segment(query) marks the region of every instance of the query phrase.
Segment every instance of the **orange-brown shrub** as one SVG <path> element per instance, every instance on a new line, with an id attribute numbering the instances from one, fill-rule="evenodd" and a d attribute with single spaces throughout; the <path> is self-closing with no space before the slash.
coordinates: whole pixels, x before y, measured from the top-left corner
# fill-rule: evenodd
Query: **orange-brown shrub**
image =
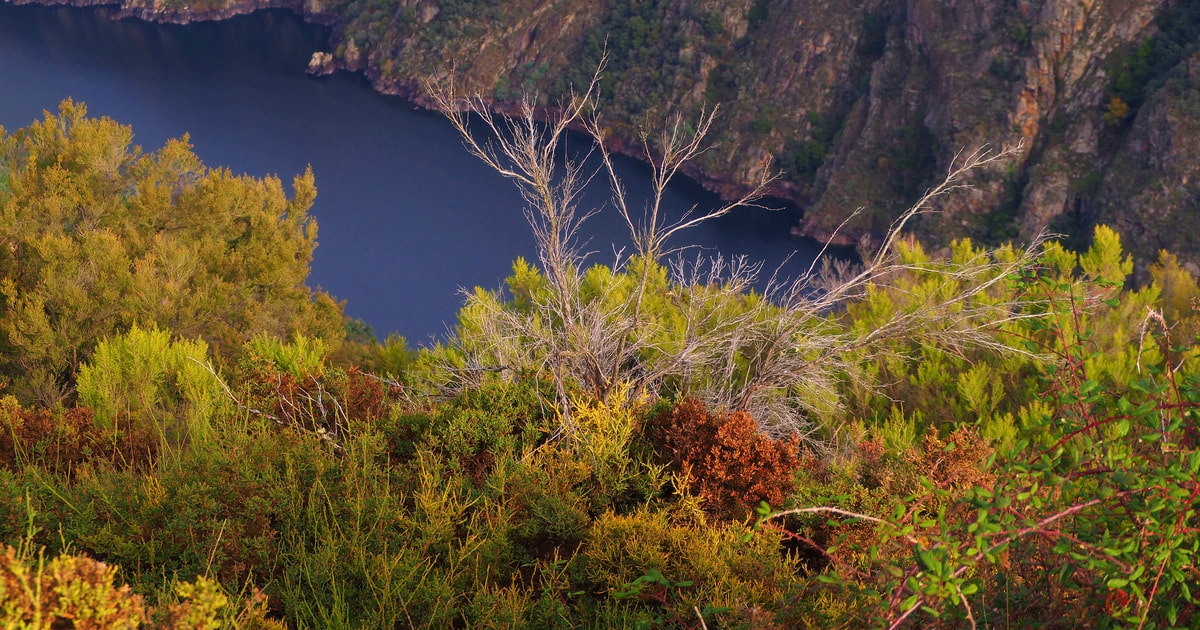
<path id="1" fill-rule="evenodd" d="M 916 469 L 927 476 L 936 487 L 948 490 L 964 490 L 977 486 L 991 488 L 995 481 L 995 474 L 983 466 L 993 452 L 991 448 L 971 427 L 959 426 L 946 439 L 942 439 L 935 430 L 927 433 L 924 439 L 924 452 L 912 455 Z"/>
<path id="2" fill-rule="evenodd" d="M 387 393 L 382 382 L 361 371 L 356 367 L 350 367 L 346 373 L 345 398 L 346 410 L 349 417 L 353 419 L 372 421 L 378 420 L 386 413 L 385 394 Z"/>
<path id="3" fill-rule="evenodd" d="M 348 371 L 334 370 L 324 374 L 304 374 L 298 376 L 278 369 L 272 365 L 249 362 L 241 368 L 239 403 L 281 426 L 321 432 L 336 440 L 346 433 L 350 420 L 374 423 L 385 417 L 391 401 L 401 393 L 398 387 L 389 386 L 352 366 Z"/>
<path id="4" fill-rule="evenodd" d="M 724 519 L 744 518 L 748 509 L 763 501 L 779 506 L 793 486 L 793 474 L 800 465 L 797 440 L 781 441 L 769 438 L 759 432 L 753 419 L 745 413 L 713 413 L 697 400 L 687 399 L 652 419 L 646 426 L 649 439 L 661 453 L 667 456 L 674 468 L 688 476 L 691 491 L 704 499 L 704 509 L 712 515 Z"/>
<path id="5" fill-rule="evenodd" d="M 935 514 L 943 507 L 961 511 L 962 506 L 955 507 L 954 499 L 975 486 L 992 487 L 996 476 L 984 466 L 993 451 L 976 431 L 966 426 L 960 426 L 944 438 L 934 428 L 930 428 L 919 443 L 900 453 L 889 454 L 879 437 L 862 436 L 855 445 L 856 463 L 847 475 L 831 475 L 822 467 L 808 467 L 797 494 L 805 503 L 820 504 L 823 496 L 835 495 L 840 497 L 836 507 L 880 518 L 889 517 L 902 497 L 921 495 L 917 503 L 905 501 L 905 508 Z M 879 543 L 877 525 L 863 520 L 833 524 L 823 517 L 807 521 L 807 536 L 826 546 L 837 544 L 840 550 L 838 559 L 848 571 L 864 565 L 869 555 L 866 551 Z M 876 558 L 911 557 L 911 549 L 901 540 L 895 540 L 892 544 L 876 550 Z M 922 490 L 922 476 L 934 487 L 949 494 L 940 495 Z"/>
<path id="6" fill-rule="evenodd" d="M 84 462 L 95 459 L 108 461 L 120 467 L 143 468 L 149 465 L 159 450 L 160 440 L 150 428 L 130 421 L 129 417 L 118 417 L 115 426 L 107 431 L 98 426 L 90 409 L 79 407 L 63 410 L 23 410 L 10 399 L 0 406 L 0 466 L 14 471 L 30 463 L 55 474 L 71 475 Z"/>

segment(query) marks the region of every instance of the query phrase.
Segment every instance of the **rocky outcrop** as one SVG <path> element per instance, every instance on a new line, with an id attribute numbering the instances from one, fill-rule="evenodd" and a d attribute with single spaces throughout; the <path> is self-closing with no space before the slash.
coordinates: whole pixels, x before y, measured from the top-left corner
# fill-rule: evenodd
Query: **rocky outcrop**
<path id="1" fill-rule="evenodd" d="M 703 109 L 720 106 L 715 146 L 687 172 L 710 189 L 730 198 L 773 169 L 785 172 L 770 193 L 806 209 L 797 233 L 825 237 L 855 208 L 863 208 L 843 236 L 847 243 L 884 228 L 961 154 L 985 145 L 1022 147 L 1014 160 L 976 178 L 974 193 L 944 198 L 940 211 L 917 225 L 933 240 L 965 235 L 992 241 L 1029 237 L 1046 228 L 1081 230 L 1099 219 L 1124 227 L 1144 258 L 1164 244 L 1177 248 L 1186 259 L 1200 260 L 1200 244 L 1182 236 L 1195 213 L 1200 111 L 1195 98 L 1200 11 L 1182 0 L 619 0 L 602 3 L 565 0 L 380 0 L 368 4 L 343 0 L 211 0 L 190 5 L 177 0 L 122 0 L 124 14 L 165 21 L 216 19 L 265 7 L 287 7 L 334 27 L 329 50 L 314 55 L 309 71 L 363 70 L 378 89 L 426 105 L 422 84 L 453 79 L 458 88 L 482 93 L 504 112 L 524 94 L 537 94 L 545 106 L 588 77 L 607 54 L 602 90 L 605 119 L 616 149 L 640 156 L 641 128 L 657 129 L 676 112 L 691 117 Z M 1160 22 L 1173 29 L 1168 53 L 1159 54 Z M 1174 221 L 1174 235 L 1159 234 L 1159 221 Z M 96 0 L 61 0 L 85 5 Z"/>
<path id="2" fill-rule="evenodd" d="M 606 117 L 620 148 L 640 154 L 639 128 L 659 126 L 675 112 L 691 113 L 719 104 L 722 109 L 715 147 L 688 173 L 712 190 L 731 197 L 772 168 L 787 171 L 771 193 L 807 209 L 798 233 L 825 238 L 854 208 L 864 209 L 843 236 L 846 243 L 883 228 L 951 165 L 956 155 L 987 145 L 1022 147 L 1014 161 L 976 178 L 974 193 L 945 198 L 938 214 L 917 226 L 935 240 L 964 235 L 996 241 L 1105 220 L 1120 223 L 1116 198 L 1150 194 L 1130 188 L 1128 163 L 1142 146 L 1155 147 L 1146 134 L 1158 110 L 1178 111 L 1177 121 L 1189 119 L 1173 90 L 1149 84 L 1153 96 L 1126 120 L 1106 120 L 1117 72 L 1142 42 L 1157 35 L 1157 19 L 1199 18 L 1182 3 L 1165 0 L 876 0 L 787 2 L 780 0 L 671 0 L 655 3 L 512 0 L 499 9 L 487 2 L 449 4 L 426 0 L 399 0 L 398 19 L 383 24 L 355 15 L 338 32 L 367 49 L 367 71 L 381 88 L 420 99 L 419 80 L 439 80 L 454 70 L 457 84 L 493 96 L 499 108 L 522 92 L 538 92 L 548 101 L 585 76 L 607 49 Z M 1150 167 L 1157 181 L 1173 181 L 1198 161 L 1190 146 Z M 1187 194 L 1174 190 L 1131 206 L 1184 209 Z M 1129 235 L 1144 257 L 1152 256 L 1150 239 Z M 1186 252 L 1199 246 L 1175 243 Z"/>
<path id="3" fill-rule="evenodd" d="M 1200 228 L 1200 53 L 1190 57 L 1142 107 L 1128 134 L 1114 153 L 1111 167 L 1106 172 L 1093 211 L 1097 219 L 1115 225 L 1137 250 L 1150 255 L 1162 248 L 1185 255 L 1190 271 L 1199 272 Z"/>
<path id="4" fill-rule="evenodd" d="M 312 54 L 311 58 L 306 70 L 310 74 L 318 76 L 322 76 L 332 74 L 336 69 L 333 56 L 330 52 L 317 51 Z"/>

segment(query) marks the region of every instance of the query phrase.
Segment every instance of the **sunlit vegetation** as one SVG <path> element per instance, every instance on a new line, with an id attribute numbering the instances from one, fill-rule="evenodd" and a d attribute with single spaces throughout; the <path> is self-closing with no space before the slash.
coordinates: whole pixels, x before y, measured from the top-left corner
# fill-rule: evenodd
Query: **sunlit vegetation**
<path id="1" fill-rule="evenodd" d="M 753 293 L 730 271 L 689 275 L 666 259 L 654 228 L 641 230 L 638 256 L 599 265 L 555 246 L 557 183 L 549 186 L 538 262 L 517 261 L 505 291 L 469 295 L 453 339 L 415 351 L 397 337 L 380 345 L 360 322 L 346 322 L 332 299 L 304 285 L 316 231 L 305 211 L 315 191 L 311 173 L 296 178 L 290 198 L 277 181 L 238 177 L 201 165 L 182 140 L 149 154 L 132 147 L 130 130 L 67 102 L 58 114 L 0 138 L 1 364 L 6 381 L 0 399 L 0 622 L 12 627 L 315 628 L 554 628 L 1027 627 L 1084 620 L 1102 627 L 1188 627 L 1200 623 L 1199 584 L 1200 419 L 1200 285 L 1169 253 L 1158 258 L 1144 287 L 1128 285 L 1132 264 L 1114 231 L 1100 226 L 1082 255 L 1050 242 L 988 250 L 964 240 L 935 255 L 897 231 L 860 269 L 829 270 L 818 294 Z"/>
<path id="2" fill-rule="evenodd" d="M 19 401 L 50 408 L 70 400 L 77 373 L 101 340 L 136 325 L 156 326 L 189 339 L 203 339 L 222 363 L 237 357 L 244 342 L 259 331 L 282 337 L 301 334 L 323 337 L 335 348 L 344 336 L 341 309 L 327 294 L 315 293 L 304 284 L 317 235 L 316 223 L 306 213 L 317 193 L 311 171 L 294 178 L 290 199 L 277 178 L 256 179 L 204 166 L 190 150 L 186 136 L 148 154 L 133 144 L 132 130 L 111 120 L 87 118 L 85 106 L 66 101 L 59 112 L 12 134 L 0 134 L 0 273 L 0 374 Z"/>

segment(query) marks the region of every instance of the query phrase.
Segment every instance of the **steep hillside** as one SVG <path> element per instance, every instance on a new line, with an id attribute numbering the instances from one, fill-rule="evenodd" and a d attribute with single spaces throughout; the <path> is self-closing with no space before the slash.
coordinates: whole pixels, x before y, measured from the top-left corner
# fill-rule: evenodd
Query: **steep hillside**
<path id="1" fill-rule="evenodd" d="M 606 51 L 609 59 L 603 82 L 606 118 L 619 149 L 636 152 L 640 128 L 656 129 L 676 111 L 688 116 L 720 104 L 718 147 L 695 164 L 691 174 L 710 188 L 730 196 L 771 168 L 785 173 L 772 192 L 808 209 L 798 232 L 824 238 L 853 208 L 864 207 L 846 238 L 881 230 L 950 164 L 957 152 L 992 145 L 1024 144 L 1017 164 L 993 174 L 973 195 L 953 201 L 941 217 L 922 226 L 935 239 L 967 234 L 990 241 L 1029 236 L 1045 227 L 1081 234 L 1100 219 L 1121 227 L 1144 261 L 1165 245 L 1178 252 L 1195 272 L 1200 243 L 1187 237 L 1197 228 L 1199 143 L 1194 128 L 1200 112 L 1200 6 L 1169 0 L 870 0 L 789 2 L 785 0 L 547 0 L 217 0 L 188 4 L 172 0 L 123 0 L 125 11 L 144 18 L 177 21 L 220 17 L 264 6 L 287 6 L 335 27 L 329 54 L 314 56 L 314 71 L 364 70 L 379 89 L 423 103 L 422 81 L 454 77 L 458 87 L 490 95 L 501 109 L 529 91 L 551 106 L 562 93 L 588 79 Z"/>

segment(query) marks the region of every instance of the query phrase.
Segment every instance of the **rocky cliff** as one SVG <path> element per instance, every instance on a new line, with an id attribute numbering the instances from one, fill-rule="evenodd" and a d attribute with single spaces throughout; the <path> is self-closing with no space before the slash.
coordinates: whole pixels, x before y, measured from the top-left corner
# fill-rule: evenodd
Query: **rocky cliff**
<path id="1" fill-rule="evenodd" d="M 1168 246 L 1196 269 L 1200 254 L 1200 24 L 1200 3 L 1181 0 L 607 0 L 206 0 L 121 0 L 126 14 L 172 21 L 217 18 L 266 6 L 287 6 L 335 27 L 328 56 L 314 59 L 314 71 L 364 70 L 380 90 L 423 102 L 422 81 L 454 78 L 459 86 L 491 96 L 499 107 L 534 92 L 547 104 L 588 78 L 605 53 L 609 60 L 602 85 L 604 112 L 614 138 L 632 151 L 639 129 L 660 127 L 675 111 L 694 116 L 703 108 L 720 107 L 715 147 L 689 173 L 712 190 L 730 196 L 769 169 L 784 172 L 772 193 L 807 209 L 799 233 L 822 237 L 856 207 L 865 209 L 852 226 L 854 235 L 878 231 L 946 170 L 957 153 L 985 145 L 1022 147 L 1015 161 L 980 177 L 974 192 L 947 200 L 941 212 L 918 227 L 935 240 L 965 235 L 993 242 L 1029 236 L 1040 230 L 1081 231 L 1099 220 L 1119 225 L 1143 261 Z"/>

